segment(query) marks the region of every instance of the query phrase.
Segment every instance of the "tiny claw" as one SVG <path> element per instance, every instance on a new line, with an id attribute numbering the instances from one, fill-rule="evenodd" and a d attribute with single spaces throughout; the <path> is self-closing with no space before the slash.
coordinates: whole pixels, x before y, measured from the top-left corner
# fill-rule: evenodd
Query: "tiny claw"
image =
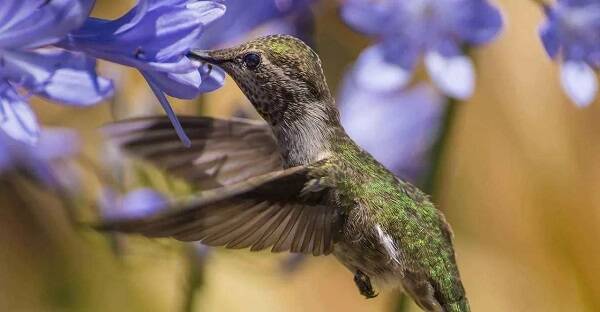
<path id="1" fill-rule="evenodd" d="M 358 288 L 361 295 L 362 295 L 367 299 L 371 299 L 376 297 L 379 295 L 374 290 L 369 277 L 362 272 L 361 271 L 357 271 L 354 277 L 355 284 L 356 284 Z"/>

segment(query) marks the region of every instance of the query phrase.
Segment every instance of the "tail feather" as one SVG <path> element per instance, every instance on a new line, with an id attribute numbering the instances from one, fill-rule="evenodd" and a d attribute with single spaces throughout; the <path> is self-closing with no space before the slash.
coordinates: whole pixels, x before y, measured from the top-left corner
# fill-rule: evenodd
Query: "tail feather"
<path id="1" fill-rule="evenodd" d="M 460 300 L 459 301 L 443 305 L 444 309 L 445 312 L 470 312 L 470 307 L 467 299 L 465 298 L 464 298 Z"/>
<path id="2" fill-rule="evenodd" d="M 405 271 L 402 283 L 404 290 L 424 311 L 431 312 L 470 312 L 470 307 L 463 288 L 460 279 L 454 280 L 457 285 L 452 291 L 441 292 L 434 282 L 427 278 L 423 275 L 415 272 Z"/>

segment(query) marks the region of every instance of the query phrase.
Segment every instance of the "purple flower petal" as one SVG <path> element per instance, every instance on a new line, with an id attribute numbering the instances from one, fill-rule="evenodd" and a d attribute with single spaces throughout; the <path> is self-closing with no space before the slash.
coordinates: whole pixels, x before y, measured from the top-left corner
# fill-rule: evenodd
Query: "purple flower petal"
<path id="1" fill-rule="evenodd" d="M 446 94 L 451 97 L 463 100 L 469 98 L 472 94 L 474 89 L 475 79 L 474 66 L 469 57 L 463 55 L 446 57 L 436 52 L 429 52 L 425 58 L 425 62 L 429 75 L 437 87 L 438 87 Z"/>
<path id="2" fill-rule="evenodd" d="M 502 17 L 499 10 L 484 0 L 468 0 L 464 1 L 460 1 L 463 5 L 455 13 L 459 15 L 458 19 L 456 32 L 460 33 L 462 39 L 467 43 L 477 45 L 487 43 L 494 39 L 499 33 L 503 24 Z"/>
<path id="3" fill-rule="evenodd" d="M 366 49 L 359 57 L 354 67 L 352 74 L 357 83 L 363 87 L 369 89 L 381 91 L 391 90 L 404 87 L 410 80 L 412 76 L 412 69 L 406 69 L 399 65 L 386 60 L 384 47 L 380 45 L 376 45 Z"/>
<path id="4" fill-rule="evenodd" d="M 142 72 L 148 84 L 155 95 L 158 98 L 161 105 L 167 114 L 168 117 L 175 129 L 178 136 L 182 142 L 186 147 L 191 147 L 191 141 L 187 136 L 168 101 L 166 97 L 159 87 L 155 84 L 151 77 Z"/>
<path id="5" fill-rule="evenodd" d="M 294 12 L 284 18 L 274 18 L 262 24 L 256 28 L 250 33 L 239 39 L 247 40 L 269 35 L 282 34 L 292 35 L 302 40 L 310 46 L 314 46 L 313 38 L 314 28 L 314 14 L 308 6 L 294 11 Z M 243 42 L 234 42 L 228 41 L 227 45 L 241 44 Z M 212 26 L 210 31 L 206 33 L 212 33 L 214 28 Z"/>
<path id="6" fill-rule="evenodd" d="M 195 70 L 189 66 L 186 70 L 181 68 L 181 60 L 199 38 L 205 26 L 213 21 L 225 12 L 225 8 L 223 4 L 213 1 L 206 1 L 163 0 L 151 2 L 146 9 L 137 10 L 137 6 L 122 17 L 113 21 L 91 18 L 78 30 L 72 33 L 63 45 L 69 48 L 83 51 L 90 55 L 117 63 L 145 70 L 170 71 L 182 72 Z M 138 13 L 138 12 L 144 12 L 141 18 Z M 141 1 L 142 5 L 150 0 Z"/>
<path id="7" fill-rule="evenodd" d="M 200 92 L 210 92 L 215 90 L 223 86 L 225 77 L 225 72 L 221 68 L 213 66 L 205 63 L 199 69 L 200 74 L 202 78 L 202 83 L 200 87 Z"/>
<path id="8" fill-rule="evenodd" d="M 227 9 L 223 17 L 217 20 L 209 26 L 209 30 L 201 36 L 195 46 L 196 48 L 205 49 L 211 49 L 226 43 L 231 44 L 247 37 L 247 35 L 257 27 L 275 19 L 287 17 L 291 14 L 302 10 L 306 10 L 311 3 L 315 2 L 315 0 L 253 0 L 250 6 L 248 0 L 228 0 L 225 2 Z"/>
<path id="9" fill-rule="evenodd" d="M 145 188 L 147 189 L 139 189 L 128 193 L 122 200 L 122 206 L 129 216 L 136 217 L 146 216 L 159 211 L 165 208 L 167 204 L 167 200 L 164 196 L 153 190 Z"/>
<path id="10" fill-rule="evenodd" d="M 156 87 L 163 92 L 171 96 L 184 99 L 192 99 L 196 97 L 201 93 L 202 78 L 199 71 L 195 70 L 187 73 L 174 73 L 150 71 L 144 71 L 144 75 L 151 80 Z"/>
<path id="11" fill-rule="evenodd" d="M 341 11 L 341 15 L 344 21 L 351 27 L 356 30 L 369 35 L 378 35 L 384 33 L 387 29 L 381 25 L 388 24 L 393 17 L 394 9 L 394 5 L 392 1 L 376 1 L 354 0 L 349 0 L 344 3 Z"/>
<path id="12" fill-rule="evenodd" d="M 158 1 L 138 0 L 136 6 L 126 14 L 119 19 L 125 21 L 113 32 L 117 33 L 123 33 L 137 26 L 142 20 L 150 8 L 151 4 Z"/>
<path id="13" fill-rule="evenodd" d="M 161 211 L 167 208 L 168 202 L 165 196 L 150 188 L 143 188 L 132 191 L 122 196 L 116 194 L 114 190 L 107 188 L 103 190 L 100 200 L 99 198 L 99 205 L 105 217 L 110 218 L 136 218 L 145 217 Z"/>
<path id="14" fill-rule="evenodd" d="M 199 94 L 212 91 L 223 86 L 225 77 L 225 72 L 220 68 L 206 63 L 197 65 L 199 68 L 195 71 L 184 73 L 175 73 L 151 71 L 145 71 L 145 73 L 165 94 L 182 99 L 195 99 Z"/>
<path id="15" fill-rule="evenodd" d="M 388 0 L 377 1 L 365 0 L 346 0 L 343 5 L 341 13 L 344 20 L 351 26 L 365 33 L 377 36 L 383 49 L 385 62 L 394 64 L 410 72 L 425 53 L 434 53 L 447 59 L 460 60 L 461 51 L 460 47 L 466 45 L 476 45 L 486 43 L 497 37 L 503 23 L 500 11 L 486 0 L 404 0 L 400 1 Z M 470 62 L 459 61 L 455 62 L 437 62 L 433 65 L 429 70 L 438 76 L 431 78 L 449 93 L 464 98 L 465 94 L 470 94 L 472 84 L 469 66 Z M 363 81 L 369 89 L 374 82 L 393 89 L 397 82 L 386 84 L 388 80 L 380 77 L 388 77 L 384 74 L 378 76 L 369 71 Z M 382 73 L 387 73 L 379 68 L 369 66 L 368 69 Z M 461 80 L 456 82 L 450 81 L 457 74 L 461 74 Z M 440 69 L 457 70 L 457 72 L 445 73 L 439 72 Z"/>
<path id="16" fill-rule="evenodd" d="M 0 10 L 0 48 L 34 48 L 57 42 L 63 38 L 67 33 L 79 27 L 85 20 L 89 14 L 94 2 L 93 0 L 54 0 L 50 1 L 42 0 L 3 0 Z"/>
<path id="17" fill-rule="evenodd" d="M 35 115 L 27 103 L 11 86 L 5 82 L 0 84 L 0 129 L 9 136 L 16 140 L 32 145 L 36 143 L 39 137 L 39 127 Z"/>
<path id="18" fill-rule="evenodd" d="M 33 51 L 5 52 L 4 57 L 4 62 L 0 67 L 5 78 L 33 93 L 64 104 L 83 106 L 92 105 L 112 96 L 113 88 L 111 81 L 97 76 L 95 72 L 95 61 L 80 54 L 74 54 L 63 50 L 53 49 L 45 49 Z"/>
<path id="19" fill-rule="evenodd" d="M 560 40 L 558 36 L 558 33 L 556 29 L 556 24 L 547 22 L 540 27 L 539 34 L 546 52 L 550 58 L 555 58 L 558 54 L 560 50 Z"/>
<path id="20" fill-rule="evenodd" d="M 549 55 L 554 58 L 560 52 L 564 60 L 579 61 L 584 61 L 591 65 L 595 65 L 600 59 L 600 4 L 593 1 L 589 2 L 583 1 L 559 1 L 551 6 L 547 6 L 545 11 L 547 16 L 547 20 L 541 28 L 540 35 L 545 48 Z"/>
<path id="21" fill-rule="evenodd" d="M 576 62 L 568 61 L 561 65 L 561 83 L 565 91 L 571 100 L 579 107 L 585 107 L 591 104 L 596 97 L 598 90 L 598 83 L 596 75 L 592 68 L 584 62 Z"/>

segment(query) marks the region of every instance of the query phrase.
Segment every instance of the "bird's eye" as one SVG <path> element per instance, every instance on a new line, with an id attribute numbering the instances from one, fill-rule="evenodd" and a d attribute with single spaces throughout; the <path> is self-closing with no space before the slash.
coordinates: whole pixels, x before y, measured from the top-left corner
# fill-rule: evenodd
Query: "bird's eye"
<path id="1" fill-rule="evenodd" d="M 246 53 L 248 54 L 244 55 L 243 60 L 244 63 L 248 69 L 253 69 L 257 68 L 261 61 L 261 58 L 259 54 L 255 53 Z"/>

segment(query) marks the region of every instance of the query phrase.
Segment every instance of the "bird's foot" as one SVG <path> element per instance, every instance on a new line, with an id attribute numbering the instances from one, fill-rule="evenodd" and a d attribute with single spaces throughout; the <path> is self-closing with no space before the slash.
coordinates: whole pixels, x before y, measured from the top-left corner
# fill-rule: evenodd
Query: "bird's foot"
<path id="1" fill-rule="evenodd" d="M 366 297 L 368 299 L 374 298 L 378 296 L 378 293 L 375 293 L 374 289 L 368 276 L 359 270 L 358 270 L 354 276 L 354 281 L 358 288 L 361 294 L 362 295 Z"/>

